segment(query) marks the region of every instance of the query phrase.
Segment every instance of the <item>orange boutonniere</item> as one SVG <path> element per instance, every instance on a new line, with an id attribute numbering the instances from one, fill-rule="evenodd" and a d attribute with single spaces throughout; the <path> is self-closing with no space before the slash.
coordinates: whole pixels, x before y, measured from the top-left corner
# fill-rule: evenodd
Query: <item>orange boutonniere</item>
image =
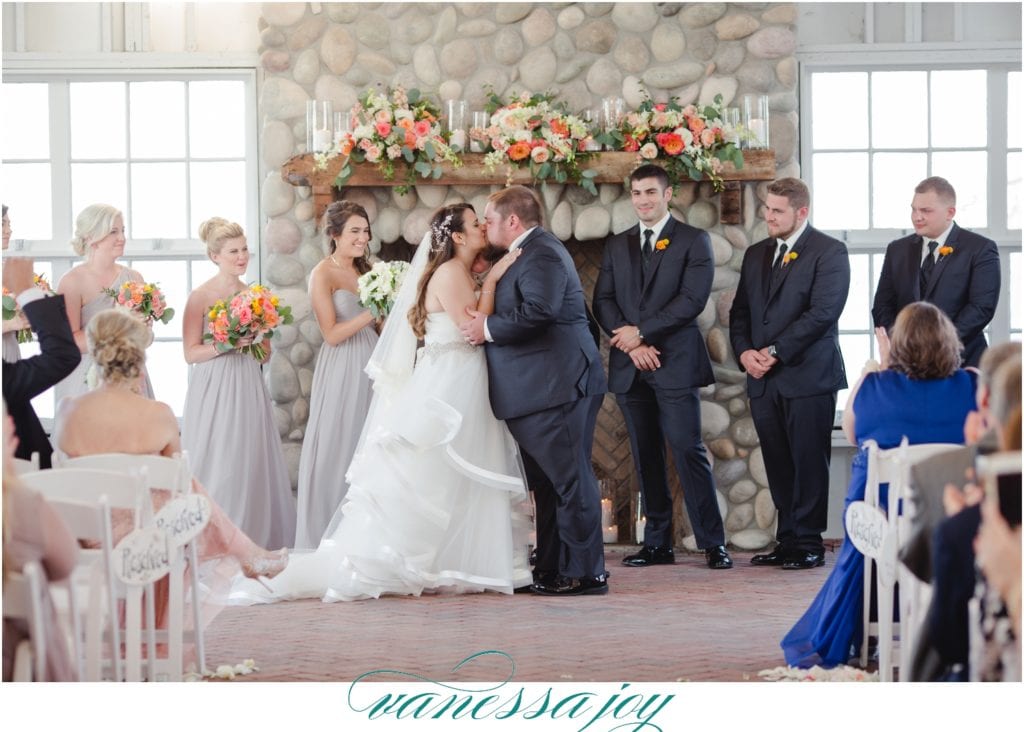
<path id="1" fill-rule="evenodd" d="M 940 257 L 945 257 L 950 255 L 954 252 L 954 248 L 948 245 L 944 245 L 938 249 Z"/>
<path id="2" fill-rule="evenodd" d="M 655 244 L 655 250 L 661 251 L 667 248 L 670 242 L 669 238 L 664 238 L 659 240 Z"/>
<path id="3" fill-rule="evenodd" d="M 794 251 L 790 251 L 790 252 L 784 255 L 784 259 L 783 266 L 787 265 L 798 258 L 798 252 Z"/>

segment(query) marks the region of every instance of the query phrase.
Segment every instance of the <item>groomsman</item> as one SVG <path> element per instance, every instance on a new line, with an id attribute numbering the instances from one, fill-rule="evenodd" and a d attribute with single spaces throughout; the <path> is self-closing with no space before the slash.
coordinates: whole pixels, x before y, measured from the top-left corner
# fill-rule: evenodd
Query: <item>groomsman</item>
<path id="1" fill-rule="evenodd" d="M 665 441 L 672 451 L 697 544 L 711 569 L 730 569 L 733 563 L 725 548 L 724 530 L 711 469 L 701 437 L 699 388 L 715 381 L 705 342 L 696 322 L 710 295 L 715 270 L 708 233 L 674 219 L 667 208 L 673 192 L 664 169 L 647 163 L 630 174 L 630 196 L 640 224 L 608 239 L 593 296 L 594 316 L 611 338 L 609 384 L 625 417 L 647 522 L 641 552 L 625 557 L 622 564 L 638 567 L 675 563 L 671 526 L 673 503 L 666 476 Z"/>
<path id="2" fill-rule="evenodd" d="M 956 194 L 950 183 L 943 178 L 935 176 L 923 180 L 915 189 L 911 210 L 915 234 L 891 242 L 887 249 L 872 309 L 875 327 L 891 328 L 899 311 L 907 304 L 921 300 L 933 303 L 950 317 L 964 346 L 963 357 L 964 365 L 977 366 L 987 344 L 983 331 L 992 319 L 998 302 L 1000 283 L 1000 267 L 997 246 L 992 240 L 961 228 L 953 221 L 956 210 Z"/>
<path id="3" fill-rule="evenodd" d="M 18 438 L 16 457 L 30 459 L 33 452 L 39 452 L 40 468 L 51 468 L 52 446 L 31 404 L 31 400 L 65 378 L 79 363 L 81 355 L 72 335 L 63 295 L 46 297 L 40 289 L 34 286 L 32 260 L 21 258 L 6 259 L 3 270 L 3 285 L 16 295 L 16 300 L 39 340 L 40 354 L 11 363 L 4 363 L 2 378 L 3 395 Z"/>
<path id="4" fill-rule="evenodd" d="M 759 437 L 771 494 L 778 512 L 777 545 L 772 552 L 753 556 L 754 565 L 801 569 L 824 565 L 822 534 L 826 528 L 832 431 L 838 390 L 847 386 L 838 335 L 838 320 L 845 305 L 850 283 L 850 264 L 845 244 L 811 227 L 807 221 L 810 198 L 808 187 L 796 178 L 783 178 L 770 183 L 764 209 L 769 238 L 752 245 L 745 253 L 738 287 L 730 315 L 730 339 L 741 368 L 746 371 L 751 414 Z"/>

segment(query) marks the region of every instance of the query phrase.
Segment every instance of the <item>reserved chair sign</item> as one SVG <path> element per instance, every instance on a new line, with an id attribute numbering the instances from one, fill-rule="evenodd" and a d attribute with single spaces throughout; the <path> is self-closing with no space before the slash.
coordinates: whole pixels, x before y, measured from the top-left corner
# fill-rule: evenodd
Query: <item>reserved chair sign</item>
<path id="1" fill-rule="evenodd" d="M 113 556 L 114 572 L 120 581 L 129 586 L 145 586 L 165 576 L 170 570 L 170 543 L 168 531 L 154 526 L 134 530 L 122 539 L 116 546 Z"/>

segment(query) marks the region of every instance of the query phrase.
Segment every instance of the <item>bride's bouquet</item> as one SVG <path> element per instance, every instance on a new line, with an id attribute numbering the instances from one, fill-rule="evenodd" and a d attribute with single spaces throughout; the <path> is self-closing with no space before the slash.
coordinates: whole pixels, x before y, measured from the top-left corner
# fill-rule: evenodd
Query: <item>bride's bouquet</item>
<path id="1" fill-rule="evenodd" d="M 175 313 L 174 308 L 168 308 L 163 293 L 155 283 L 142 283 L 130 281 L 123 284 L 120 289 L 116 290 L 109 288 L 103 290 L 104 293 L 113 298 L 118 306 L 125 308 L 138 315 L 149 324 L 159 321 L 165 324 L 170 322 Z"/>
<path id="2" fill-rule="evenodd" d="M 396 260 L 388 262 L 379 261 L 372 266 L 371 270 L 358 278 L 358 291 L 360 302 L 378 319 L 386 317 L 391 310 L 409 267 L 409 263 L 401 260 Z"/>
<path id="3" fill-rule="evenodd" d="M 2 319 L 7 322 L 17 317 L 25 318 L 17 303 L 14 293 L 4 287 L 2 291 Z M 34 274 L 34 284 L 48 296 L 54 294 L 44 275 Z M 17 342 L 21 344 L 28 343 L 33 340 L 33 334 L 30 326 L 16 330 Z"/>
<path id="4" fill-rule="evenodd" d="M 267 288 L 258 284 L 253 284 L 231 298 L 229 302 L 217 300 L 208 312 L 207 332 L 203 336 L 204 341 L 212 342 L 218 352 L 227 353 L 236 350 L 251 355 L 259 361 L 263 361 L 267 354 L 263 342 L 271 337 L 279 325 L 293 323 L 293 318 L 290 306 L 282 305 L 279 298 Z M 239 346 L 240 340 L 251 338 L 251 343 Z"/>

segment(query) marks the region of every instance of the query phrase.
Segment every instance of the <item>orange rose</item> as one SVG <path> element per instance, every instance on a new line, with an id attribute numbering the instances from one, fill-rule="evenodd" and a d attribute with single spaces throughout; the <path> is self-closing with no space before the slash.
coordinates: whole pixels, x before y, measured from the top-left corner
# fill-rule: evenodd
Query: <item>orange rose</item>
<path id="1" fill-rule="evenodd" d="M 402 118 L 397 122 L 397 126 L 407 131 L 411 131 L 414 127 L 414 123 L 412 119 L 408 118 Z"/>
<path id="2" fill-rule="evenodd" d="M 706 126 L 705 122 L 699 117 L 694 116 L 687 118 L 687 125 L 695 137 L 699 136 Z"/>
<path id="3" fill-rule="evenodd" d="M 660 133 L 654 137 L 658 145 L 669 155 L 678 155 L 684 150 L 684 143 L 682 137 L 674 133 Z"/>
<path id="4" fill-rule="evenodd" d="M 550 126 L 552 131 L 556 134 L 564 138 L 569 137 L 570 133 L 569 126 L 562 120 L 557 118 L 550 121 Z"/>
<path id="5" fill-rule="evenodd" d="M 510 146 L 507 153 L 510 160 L 518 162 L 527 158 L 531 153 L 531 148 L 528 142 L 524 141 L 519 141 Z"/>

